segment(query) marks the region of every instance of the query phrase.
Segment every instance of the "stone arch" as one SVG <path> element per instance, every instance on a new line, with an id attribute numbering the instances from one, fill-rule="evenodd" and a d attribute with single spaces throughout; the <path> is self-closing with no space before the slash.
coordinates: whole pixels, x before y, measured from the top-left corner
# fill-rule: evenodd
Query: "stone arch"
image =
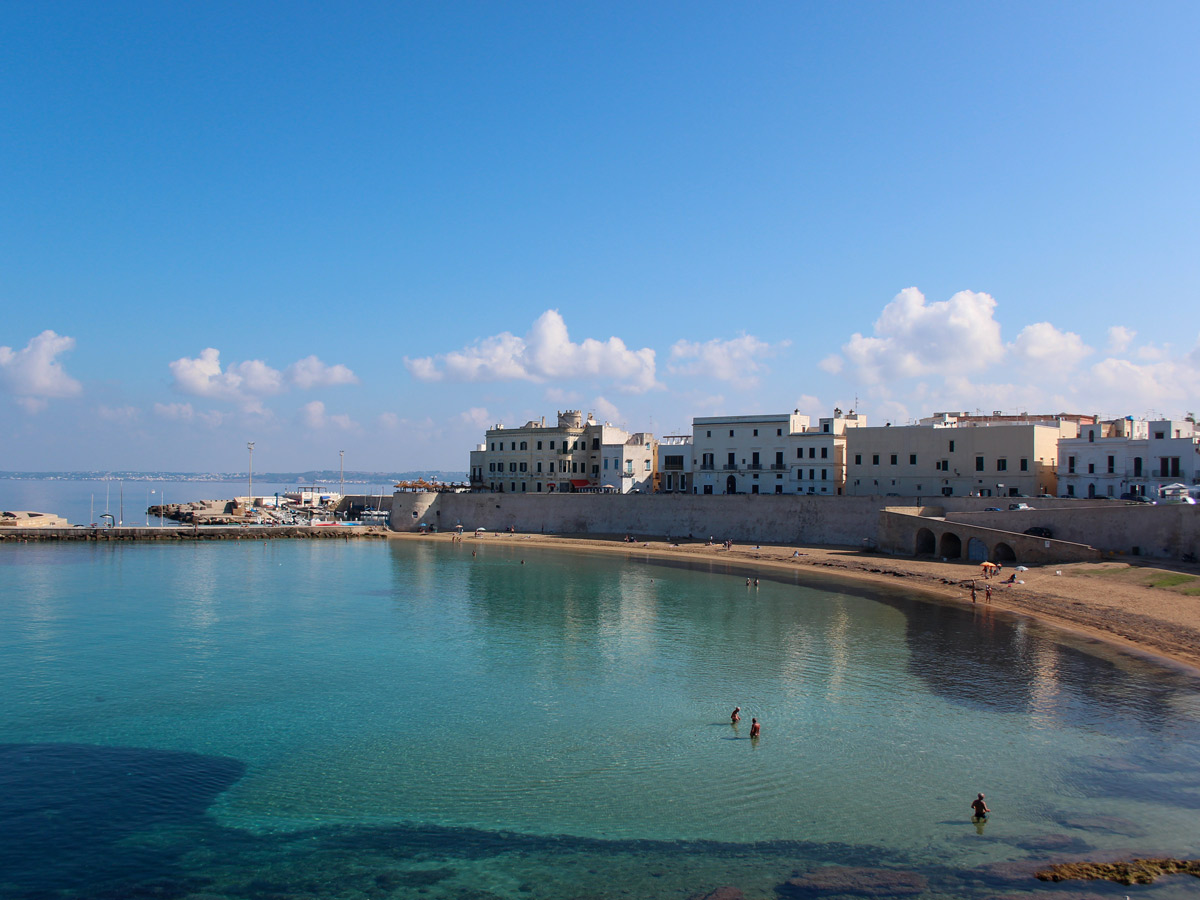
<path id="1" fill-rule="evenodd" d="M 1011 546 L 1004 542 L 998 542 L 993 549 L 992 561 L 1003 564 L 1014 563 L 1018 560 Z"/>
<path id="2" fill-rule="evenodd" d="M 936 549 L 936 539 L 932 531 L 927 528 L 920 528 L 916 535 L 915 542 L 915 555 L 920 556 L 930 556 L 935 555 Z"/>
<path id="3" fill-rule="evenodd" d="M 944 532 L 941 538 L 939 556 L 949 559 L 959 559 L 962 555 L 962 545 L 961 540 L 957 535 L 952 532 Z"/>
<path id="4" fill-rule="evenodd" d="M 988 559 L 988 549 L 986 544 L 980 539 L 976 537 L 972 537 L 968 540 L 967 549 L 967 558 L 972 561 L 977 562 L 982 562 Z"/>

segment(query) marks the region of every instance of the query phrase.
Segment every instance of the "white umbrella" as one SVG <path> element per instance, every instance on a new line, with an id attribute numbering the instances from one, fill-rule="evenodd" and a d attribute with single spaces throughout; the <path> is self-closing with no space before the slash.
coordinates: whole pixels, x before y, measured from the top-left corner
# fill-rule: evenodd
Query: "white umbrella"
<path id="1" fill-rule="evenodd" d="M 1028 568 L 1024 566 L 1019 566 L 1015 567 L 1016 572 L 1017 571 L 1023 572 L 1028 571 Z"/>

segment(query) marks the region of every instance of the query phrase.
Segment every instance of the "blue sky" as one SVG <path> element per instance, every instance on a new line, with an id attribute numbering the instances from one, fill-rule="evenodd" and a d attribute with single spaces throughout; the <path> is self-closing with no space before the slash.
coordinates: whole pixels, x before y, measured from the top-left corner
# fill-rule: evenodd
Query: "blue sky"
<path id="1" fill-rule="evenodd" d="M 9 3 L 0 8 L 6 50 L 0 85 L 0 469 L 240 470 L 251 439 L 262 471 L 335 467 L 344 448 L 347 470 L 462 469 L 484 429 L 579 407 L 636 431 L 689 432 L 692 416 L 859 408 L 876 425 L 954 409 L 1181 416 L 1200 407 L 1200 59 L 1197 3 L 363 4 L 159 4 Z"/>

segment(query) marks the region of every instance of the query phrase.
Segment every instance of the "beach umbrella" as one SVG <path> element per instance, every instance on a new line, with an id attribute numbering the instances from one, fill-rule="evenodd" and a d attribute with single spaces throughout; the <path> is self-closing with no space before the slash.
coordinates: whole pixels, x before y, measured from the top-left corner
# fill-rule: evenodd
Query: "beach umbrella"
<path id="1" fill-rule="evenodd" d="M 1016 572 L 1017 571 L 1022 572 L 1028 571 L 1028 568 L 1024 566 L 1019 566 L 1015 567 Z"/>

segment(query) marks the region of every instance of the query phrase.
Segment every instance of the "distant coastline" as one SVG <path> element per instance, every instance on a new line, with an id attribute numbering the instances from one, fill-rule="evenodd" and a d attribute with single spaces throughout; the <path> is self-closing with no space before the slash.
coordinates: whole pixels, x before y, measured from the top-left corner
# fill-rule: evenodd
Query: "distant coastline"
<path id="1" fill-rule="evenodd" d="M 122 471 L 94 470 L 90 471 L 54 471 L 36 472 L 0 471 L 0 479 L 19 481 L 152 481 L 201 483 L 222 482 L 236 482 L 247 479 L 248 472 L 219 473 L 215 472 Z M 327 470 L 311 470 L 300 472 L 254 472 L 255 481 L 279 483 L 322 483 L 371 484 L 420 479 L 446 481 L 464 481 L 468 477 L 466 471 L 420 470 L 397 472 L 375 472 Z"/>

